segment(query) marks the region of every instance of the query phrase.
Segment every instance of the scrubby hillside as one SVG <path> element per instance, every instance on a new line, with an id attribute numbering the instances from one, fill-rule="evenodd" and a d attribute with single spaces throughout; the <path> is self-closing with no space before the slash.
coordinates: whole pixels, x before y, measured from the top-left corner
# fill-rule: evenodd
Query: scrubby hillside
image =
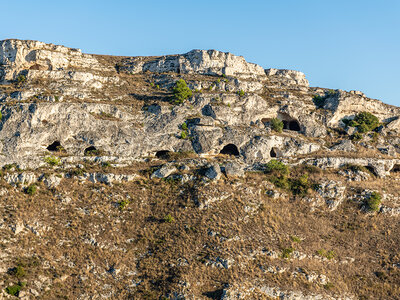
<path id="1" fill-rule="evenodd" d="M 400 109 L 366 97 L 362 92 L 310 87 L 303 73 L 290 70 L 265 69 L 238 56 L 213 50 L 193 50 L 185 54 L 156 57 L 121 57 L 83 54 L 80 50 L 33 41 L 0 40 L 0 92 L 1 110 L 0 133 L 0 247 L 0 286 L 3 299 L 225 299 L 398 299 L 400 292 L 399 218 L 400 212 L 399 184 L 400 176 Z"/>

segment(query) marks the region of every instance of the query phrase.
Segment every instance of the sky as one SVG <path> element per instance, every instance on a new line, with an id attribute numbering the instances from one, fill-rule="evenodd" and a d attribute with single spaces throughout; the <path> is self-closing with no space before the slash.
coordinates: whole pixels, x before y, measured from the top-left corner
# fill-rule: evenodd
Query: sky
<path id="1" fill-rule="evenodd" d="M 400 83 L 400 0 L 394 0 L 259 0 L 214 0 L 192 1 L 168 0 L 127 1 L 117 0 L 112 1 L 72 0 L 64 1 L 30 0 L 6 1 L 0 0 L 1 13 L 0 40 L 10 38 L 29 39 L 79 48 L 86 53 L 132 56 L 185 53 L 193 49 L 214 49 L 244 56 L 247 61 L 256 63 L 265 68 L 278 68 L 298 70 L 305 73 L 310 85 L 343 90 L 361 90 L 369 97 L 400 107 L 400 97 L 398 90 Z"/>

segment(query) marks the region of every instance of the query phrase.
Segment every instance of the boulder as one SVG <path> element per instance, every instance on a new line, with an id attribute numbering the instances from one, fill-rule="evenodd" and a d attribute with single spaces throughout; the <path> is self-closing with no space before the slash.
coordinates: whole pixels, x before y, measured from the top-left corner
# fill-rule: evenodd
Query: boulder
<path id="1" fill-rule="evenodd" d="M 171 164 L 166 164 L 154 172 L 153 173 L 151 176 L 151 178 L 165 178 L 174 173 L 178 171 L 177 170 L 175 166 Z"/>
<path id="2" fill-rule="evenodd" d="M 330 148 L 331 151 L 339 151 L 354 152 L 357 150 L 356 148 L 350 140 L 342 140 L 341 142 L 335 145 Z"/>
<path id="3" fill-rule="evenodd" d="M 222 172 L 221 174 L 221 169 L 219 165 L 217 163 L 213 163 L 205 169 L 204 174 L 207 178 L 212 180 L 216 180 L 220 179 Z"/>
<path id="4" fill-rule="evenodd" d="M 230 161 L 225 164 L 224 169 L 225 173 L 227 177 L 242 177 L 245 175 L 243 166 L 238 163 L 233 161 Z"/>

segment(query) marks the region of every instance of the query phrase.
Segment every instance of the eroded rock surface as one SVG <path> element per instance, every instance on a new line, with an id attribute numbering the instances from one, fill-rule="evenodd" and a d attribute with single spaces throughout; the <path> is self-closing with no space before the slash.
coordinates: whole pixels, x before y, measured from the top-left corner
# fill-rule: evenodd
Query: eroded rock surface
<path id="1" fill-rule="evenodd" d="M 258 299 L 270 298 L 295 299 L 395 299 L 399 292 L 398 260 L 400 201 L 399 187 L 400 177 L 400 109 L 369 98 L 361 92 L 310 87 L 305 75 L 298 71 L 267 68 L 246 61 L 243 57 L 214 50 L 193 50 L 184 54 L 155 57 L 120 57 L 86 54 L 77 49 L 34 41 L 0 40 L 0 168 L 0 298 L 10 299 L 13 292 L 21 299 Z M 379 119 L 373 129 L 353 122 L 359 112 L 369 112 Z M 182 100 L 173 93 L 176 83 L 183 79 L 193 94 Z"/>

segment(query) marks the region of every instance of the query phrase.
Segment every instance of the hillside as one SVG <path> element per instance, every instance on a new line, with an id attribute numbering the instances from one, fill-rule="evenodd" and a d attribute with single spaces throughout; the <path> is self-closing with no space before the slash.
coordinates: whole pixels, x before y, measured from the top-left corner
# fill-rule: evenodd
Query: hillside
<path id="1" fill-rule="evenodd" d="M 124 57 L 84 54 L 79 50 L 36 41 L 0 40 L 0 92 L 1 110 L 0 133 L 0 247 L 0 299 L 232 299 L 400 299 L 399 217 L 400 213 L 400 108 L 366 97 L 362 92 L 310 87 L 305 75 L 299 71 L 263 68 L 235 55 L 214 50 L 193 50 L 185 54 L 156 57 Z"/>

